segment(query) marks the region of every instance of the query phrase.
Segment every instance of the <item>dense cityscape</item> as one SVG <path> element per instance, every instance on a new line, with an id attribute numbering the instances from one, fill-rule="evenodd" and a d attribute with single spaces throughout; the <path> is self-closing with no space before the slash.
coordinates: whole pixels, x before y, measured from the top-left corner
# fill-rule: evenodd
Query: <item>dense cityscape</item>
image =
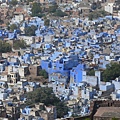
<path id="1" fill-rule="evenodd" d="M 120 120 L 120 0 L 0 0 L 0 120 Z"/>

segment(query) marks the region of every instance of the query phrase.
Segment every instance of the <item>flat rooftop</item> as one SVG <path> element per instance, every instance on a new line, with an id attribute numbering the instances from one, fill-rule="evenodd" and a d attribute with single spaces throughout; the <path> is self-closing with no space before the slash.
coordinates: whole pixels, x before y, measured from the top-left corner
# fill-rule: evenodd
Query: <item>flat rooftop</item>
<path id="1" fill-rule="evenodd" d="M 104 117 L 115 118 L 113 117 L 117 118 L 120 118 L 120 107 L 100 107 L 95 114 L 94 117 Z"/>

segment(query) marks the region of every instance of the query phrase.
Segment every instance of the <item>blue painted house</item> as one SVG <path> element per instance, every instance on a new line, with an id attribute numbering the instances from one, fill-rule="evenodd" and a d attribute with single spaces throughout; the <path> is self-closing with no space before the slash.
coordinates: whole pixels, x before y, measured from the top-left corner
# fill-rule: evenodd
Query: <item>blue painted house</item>
<path id="1" fill-rule="evenodd" d="M 26 63 L 30 64 L 31 62 L 30 56 L 31 57 L 35 55 L 32 53 L 27 53 L 22 56 L 22 61 L 23 59 L 24 63 Z"/>
<path id="2" fill-rule="evenodd" d="M 69 55 L 65 54 L 67 55 L 60 53 L 62 52 L 54 52 L 56 53 L 52 54 L 50 58 L 46 60 L 42 60 L 41 62 L 41 66 L 43 70 L 44 68 L 48 73 L 49 74 L 56 73 L 60 73 L 65 76 L 70 76 L 70 70 L 74 67 L 75 67 L 79 64 L 78 55 L 74 55 L 74 54 Z"/>
<path id="3" fill-rule="evenodd" d="M 10 39 L 14 39 L 17 38 L 17 33 L 13 32 L 9 32 L 8 35 L 9 40 Z"/>
<path id="4" fill-rule="evenodd" d="M 71 86 L 76 83 L 76 84 L 80 84 L 78 83 L 82 82 L 83 71 L 85 68 L 85 64 L 80 64 L 76 67 L 73 67 L 71 71 L 70 69 L 70 86 Z"/>

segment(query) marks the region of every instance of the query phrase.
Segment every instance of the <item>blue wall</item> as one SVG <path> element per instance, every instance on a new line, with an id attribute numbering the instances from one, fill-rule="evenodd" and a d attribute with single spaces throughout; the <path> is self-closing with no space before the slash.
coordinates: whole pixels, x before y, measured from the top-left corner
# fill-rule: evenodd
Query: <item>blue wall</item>
<path id="1" fill-rule="evenodd" d="M 47 74 L 56 73 L 60 73 L 66 76 L 68 75 L 69 77 L 69 70 L 64 70 L 64 65 L 60 63 L 58 62 L 60 61 L 55 62 L 51 62 L 47 60 L 43 60 L 42 59 L 41 64 L 42 69 L 44 69 L 49 73 Z M 56 66 L 55 68 L 53 67 Z"/>
<path id="2" fill-rule="evenodd" d="M 71 70 L 70 71 L 70 78 L 71 76 L 74 80 L 74 82 L 78 84 L 79 83 L 82 81 L 82 72 L 85 68 L 85 65 L 84 64 L 80 64 L 76 67 L 75 67 Z"/>

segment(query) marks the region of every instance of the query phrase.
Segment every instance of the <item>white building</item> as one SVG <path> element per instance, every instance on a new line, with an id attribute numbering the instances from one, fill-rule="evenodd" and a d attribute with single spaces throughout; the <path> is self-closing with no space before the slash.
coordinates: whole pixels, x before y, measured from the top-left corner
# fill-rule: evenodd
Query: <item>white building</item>
<path id="1" fill-rule="evenodd" d="M 31 45 L 32 44 L 35 42 L 35 37 L 33 36 L 18 36 L 18 39 L 23 40 L 24 40 L 27 45 Z"/>
<path id="2" fill-rule="evenodd" d="M 83 77 L 82 81 L 86 82 L 92 86 L 95 86 L 100 84 L 101 76 L 101 75 L 100 71 L 95 71 L 95 76 L 90 76 L 86 75 L 86 71 L 83 71 L 83 75 L 82 79 Z"/>
<path id="3" fill-rule="evenodd" d="M 118 11 L 118 16 L 120 19 L 120 11 Z"/>
<path id="4" fill-rule="evenodd" d="M 101 91 L 107 91 L 114 88 L 114 85 L 112 83 L 108 82 L 104 83 L 106 82 L 101 82 L 101 83 L 99 87 Z"/>
<path id="5" fill-rule="evenodd" d="M 5 81 L 9 82 L 11 79 L 10 75 L 0 75 L 0 81 Z"/>
<path id="6" fill-rule="evenodd" d="M 81 90 L 81 98 L 87 99 L 88 100 L 93 99 L 93 96 L 95 92 L 92 88 L 83 88 L 85 89 Z"/>
<path id="7" fill-rule="evenodd" d="M 116 90 L 118 91 L 114 92 L 111 94 L 112 100 L 120 100 L 120 90 Z"/>
<path id="8" fill-rule="evenodd" d="M 113 7 L 114 3 L 109 3 L 104 7 L 106 8 L 104 8 L 106 12 L 113 14 Z"/>
<path id="9" fill-rule="evenodd" d="M 0 100 L 5 100 L 7 97 L 7 93 L 0 93 Z"/>
<path id="10" fill-rule="evenodd" d="M 27 75 L 28 71 L 28 67 L 26 66 L 21 66 L 23 67 L 19 67 L 18 69 L 20 77 L 25 77 Z"/>
<path id="11" fill-rule="evenodd" d="M 18 23 L 19 23 L 24 20 L 24 15 L 22 14 L 15 14 L 14 18 L 12 20 L 13 23 L 17 22 Z"/>

